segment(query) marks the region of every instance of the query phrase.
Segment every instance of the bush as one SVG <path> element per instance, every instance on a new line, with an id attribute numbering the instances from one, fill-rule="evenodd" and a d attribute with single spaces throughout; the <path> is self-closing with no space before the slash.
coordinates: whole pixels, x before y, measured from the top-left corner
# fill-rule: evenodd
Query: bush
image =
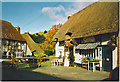
<path id="1" fill-rule="evenodd" d="M 48 32 L 46 31 L 45 29 L 44 34 Z"/>
<path id="2" fill-rule="evenodd" d="M 49 56 L 54 54 L 53 51 L 49 50 L 44 50 L 44 53 Z"/>
<path id="3" fill-rule="evenodd" d="M 43 35 L 39 35 L 37 32 L 35 36 L 35 34 L 31 35 L 30 33 L 31 38 L 37 43 L 43 43 L 45 40 L 45 36 Z"/>

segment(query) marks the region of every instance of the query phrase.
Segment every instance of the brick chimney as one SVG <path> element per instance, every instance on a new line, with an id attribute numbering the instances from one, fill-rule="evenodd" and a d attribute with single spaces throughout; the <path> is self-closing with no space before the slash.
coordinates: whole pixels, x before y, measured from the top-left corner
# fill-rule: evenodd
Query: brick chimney
<path id="1" fill-rule="evenodd" d="M 18 26 L 17 25 L 16 29 L 20 34 L 20 27 Z"/>
<path id="2" fill-rule="evenodd" d="M 29 32 L 26 33 L 29 34 Z"/>

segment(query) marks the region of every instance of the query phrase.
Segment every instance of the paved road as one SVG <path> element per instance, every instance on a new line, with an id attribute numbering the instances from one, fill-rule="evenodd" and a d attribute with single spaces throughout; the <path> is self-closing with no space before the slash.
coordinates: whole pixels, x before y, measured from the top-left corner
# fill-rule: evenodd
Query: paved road
<path id="1" fill-rule="evenodd" d="M 42 67 L 35 69 L 20 70 L 16 69 L 13 67 L 7 66 L 3 66 L 2 75 L 2 79 L 5 80 L 13 80 L 11 81 L 16 80 L 14 81 L 19 80 L 24 80 L 24 81 L 28 80 L 26 81 L 31 80 L 29 81 L 34 80 L 48 80 L 46 81 L 51 80 L 81 80 L 79 81 L 83 80 L 81 81 L 85 80 L 90 81 L 88 80 L 95 81 L 103 80 L 109 77 L 109 73 L 104 71 L 99 71 L 101 72 L 97 71 L 93 72 L 92 71 L 88 71 L 85 69 L 78 67 L 74 68 L 76 67 L 64 67 L 60 66 L 52 67 Z"/>
<path id="2" fill-rule="evenodd" d="M 39 81 L 42 80 L 42 81 L 47 80 L 45 81 L 52 80 L 66 80 L 58 77 L 56 77 L 51 75 L 38 72 L 36 72 L 29 70 L 23 70 L 17 69 L 14 67 L 6 65 L 8 66 L 4 66 L 3 64 L 2 73 L 2 80 L 5 81 L 9 81 L 7 80 L 12 81 L 34 81 L 32 80 L 36 81 L 35 80 Z"/>
<path id="3" fill-rule="evenodd" d="M 52 75 L 55 76 L 68 80 L 85 80 L 90 81 L 88 80 L 94 81 L 103 80 L 107 78 L 109 78 L 109 72 L 101 71 L 96 71 L 94 72 L 90 71 L 92 70 L 88 71 L 86 69 L 79 67 L 67 67 L 58 66 L 54 67 L 43 67 L 35 69 L 32 71 L 39 72 Z"/>
<path id="4" fill-rule="evenodd" d="M 11 81 L 16 80 L 14 81 L 19 80 L 25 80 L 23 81 L 28 80 L 66 80 L 61 78 L 60 78 L 46 74 L 42 73 L 29 71 L 25 70 L 21 70 L 9 69 L 6 69 L 2 70 L 2 80 L 13 80 Z"/>

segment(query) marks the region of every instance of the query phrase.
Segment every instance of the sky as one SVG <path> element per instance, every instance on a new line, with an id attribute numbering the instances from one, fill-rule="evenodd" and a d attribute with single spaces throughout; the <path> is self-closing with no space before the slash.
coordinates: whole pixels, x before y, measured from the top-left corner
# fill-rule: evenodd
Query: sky
<path id="1" fill-rule="evenodd" d="M 2 2 L 2 20 L 8 21 L 11 22 L 11 23 L 14 27 L 19 26 L 20 26 L 21 30 L 21 33 L 30 32 L 28 33 L 33 33 L 42 32 L 46 30 L 49 30 L 52 26 L 53 25 L 57 24 L 61 23 L 59 24 L 64 24 L 67 20 L 68 15 L 73 14 L 81 10 L 91 4 L 95 2 Z"/>

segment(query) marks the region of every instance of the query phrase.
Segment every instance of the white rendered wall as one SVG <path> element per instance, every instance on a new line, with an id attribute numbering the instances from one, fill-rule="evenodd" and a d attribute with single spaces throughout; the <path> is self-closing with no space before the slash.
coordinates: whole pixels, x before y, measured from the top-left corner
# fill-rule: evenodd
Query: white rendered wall
<path id="1" fill-rule="evenodd" d="M 83 56 L 78 53 L 75 53 L 74 57 L 75 55 L 75 61 L 73 62 L 77 63 L 81 63 L 82 57 Z"/>
<path id="2" fill-rule="evenodd" d="M 55 47 L 56 51 L 55 52 L 55 57 L 59 57 L 61 55 L 63 58 L 64 54 L 64 46 L 59 46 L 59 42 L 58 41 Z M 61 52 L 61 53 L 60 54 L 60 52 Z"/>
<path id="3" fill-rule="evenodd" d="M 74 47 L 74 51 L 75 61 L 73 62 L 77 63 L 81 63 L 82 57 L 82 55 L 78 53 L 75 53 L 75 45 Z"/>
<path id="4" fill-rule="evenodd" d="M 115 50 L 112 51 L 112 64 L 113 62 L 112 68 L 113 70 L 116 66 L 117 68 L 117 48 L 116 46 Z"/>
<path id="5" fill-rule="evenodd" d="M 59 42 L 57 42 L 55 46 L 55 50 L 56 48 L 55 53 L 55 57 L 59 57 L 58 50 Z"/>
<path id="6" fill-rule="evenodd" d="M 27 44 L 27 51 L 26 55 L 30 55 L 31 57 L 32 54 Z"/>
<path id="7" fill-rule="evenodd" d="M 60 54 L 63 58 L 64 54 L 64 46 L 58 46 L 58 54 L 60 57 Z M 61 52 L 63 53 L 60 53 Z"/>

